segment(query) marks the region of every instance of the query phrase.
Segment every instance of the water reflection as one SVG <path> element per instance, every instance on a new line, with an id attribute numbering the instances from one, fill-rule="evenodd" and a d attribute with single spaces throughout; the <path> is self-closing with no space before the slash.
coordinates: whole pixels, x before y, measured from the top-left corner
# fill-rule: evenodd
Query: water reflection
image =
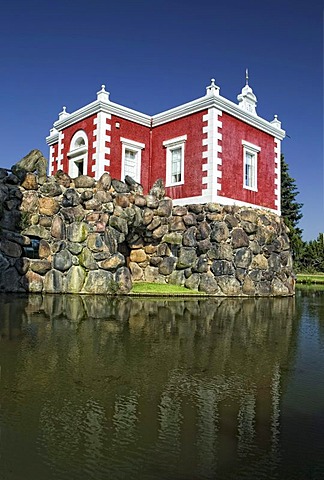
<path id="1" fill-rule="evenodd" d="M 183 300 L 115 298 L 82 296 L 44 296 L 14 297 L 2 296 L 0 305 L 1 425 L 1 458 L 12 459 L 3 466 L 6 480 L 36 478 L 57 479 L 165 479 L 254 478 L 277 478 L 280 461 L 280 404 L 287 382 L 287 372 L 295 354 L 298 328 L 294 298 L 213 299 Z M 15 451 L 20 451 L 20 463 L 13 460 Z"/>

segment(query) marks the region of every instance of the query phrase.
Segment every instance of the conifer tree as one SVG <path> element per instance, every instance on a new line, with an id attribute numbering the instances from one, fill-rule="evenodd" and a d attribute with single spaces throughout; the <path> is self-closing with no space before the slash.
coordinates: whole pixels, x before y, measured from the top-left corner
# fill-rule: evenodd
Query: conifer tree
<path id="1" fill-rule="evenodd" d="M 292 252 L 295 263 L 295 268 L 298 269 L 304 252 L 305 244 L 302 239 L 302 231 L 298 226 L 299 221 L 302 217 L 301 209 L 303 204 L 297 202 L 296 197 L 299 193 L 297 188 L 295 179 L 290 176 L 288 164 L 285 162 L 284 155 L 281 155 L 281 213 L 284 219 L 285 223 L 289 229 L 288 235 L 290 239 Z"/>

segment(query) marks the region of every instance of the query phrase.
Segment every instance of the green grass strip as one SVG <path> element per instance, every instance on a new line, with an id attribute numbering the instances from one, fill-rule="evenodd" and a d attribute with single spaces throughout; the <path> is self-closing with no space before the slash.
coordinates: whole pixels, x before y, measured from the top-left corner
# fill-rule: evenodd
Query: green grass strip
<path id="1" fill-rule="evenodd" d="M 324 274 L 297 274 L 297 283 L 316 284 L 324 284 Z"/>
<path id="2" fill-rule="evenodd" d="M 130 293 L 133 294 L 141 294 L 164 295 L 205 295 L 205 292 L 200 292 L 186 288 L 181 286 L 170 284 L 164 284 L 141 282 L 135 282 Z"/>

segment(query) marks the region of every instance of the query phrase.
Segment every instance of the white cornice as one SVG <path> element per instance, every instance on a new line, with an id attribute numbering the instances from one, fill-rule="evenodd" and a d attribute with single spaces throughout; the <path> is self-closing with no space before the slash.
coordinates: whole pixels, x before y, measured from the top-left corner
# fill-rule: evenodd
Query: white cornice
<path id="1" fill-rule="evenodd" d="M 153 127 L 182 117 L 208 108 L 215 107 L 263 131 L 281 140 L 285 137 L 285 131 L 279 128 L 274 127 L 274 125 L 258 116 L 242 110 L 238 105 L 220 96 L 209 96 L 205 96 L 197 99 L 153 116 Z"/>
<path id="2" fill-rule="evenodd" d="M 106 102 L 97 100 L 72 113 L 67 117 L 57 120 L 53 125 L 56 130 L 60 131 L 86 118 L 99 112 L 103 112 L 112 115 L 112 114 L 148 127 L 152 124 L 153 127 L 157 126 L 176 119 L 213 107 L 225 112 L 281 140 L 285 137 L 285 131 L 269 122 L 256 115 L 243 110 L 236 104 L 219 95 L 206 95 L 184 104 L 152 116 L 147 115 L 129 108 L 110 101 Z M 49 146 L 58 141 L 58 133 L 47 136 L 46 141 Z"/>

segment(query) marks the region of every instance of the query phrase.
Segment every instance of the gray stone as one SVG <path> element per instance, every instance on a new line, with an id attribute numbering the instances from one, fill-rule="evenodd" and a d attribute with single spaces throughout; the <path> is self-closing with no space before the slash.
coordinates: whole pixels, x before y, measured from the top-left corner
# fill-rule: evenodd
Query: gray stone
<path id="1" fill-rule="evenodd" d="M 195 213 L 193 214 L 198 214 L 202 212 L 203 210 L 203 205 L 201 204 L 192 204 L 188 205 L 188 211 Z"/>
<path id="2" fill-rule="evenodd" d="M 88 270 L 94 270 L 98 268 L 98 266 L 90 249 L 86 247 L 85 247 L 79 255 L 79 261 L 80 265 L 81 265 Z"/>
<path id="3" fill-rule="evenodd" d="M 88 224 L 84 222 L 74 222 L 67 226 L 67 239 L 71 242 L 75 242 L 80 243 L 85 241 L 88 235 L 90 229 Z"/>
<path id="4" fill-rule="evenodd" d="M 8 260 L 3 253 L 0 252 L 0 272 L 4 272 L 10 265 L 9 261 Z"/>
<path id="5" fill-rule="evenodd" d="M 37 273 L 36 273 L 32 271 L 28 271 L 25 275 L 24 280 L 25 278 L 25 285 L 27 285 L 27 291 L 30 292 L 34 293 L 38 293 L 42 292 L 43 288 L 43 277 Z"/>
<path id="6" fill-rule="evenodd" d="M 51 235 L 56 239 L 64 239 L 65 237 L 65 226 L 63 221 L 61 217 L 57 215 L 58 216 L 55 216 L 52 222 L 51 229 Z"/>
<path id="7" fill-rule="evenodd" d="M 81 175 L 74 179 L 74 182 L 75 188 L 92 188 L 95 186 L 96 182 L 94 178 L 86 175 Z"/>
<path id="8" fill-rule="evenodd" d="M 231 262 L 233 259 L 233 251 L 230 244 L 222 243 L 220 244 L 212 245 L 210 249 L 207 251 L 207 255 L 210 260 L 226 260 Z"/>
<path id="9" fill-rule="evenodd" d="M 246 232 L 241 228 L 233 228 L 231 232 L 231 242 L 234 249 L 240 248 L 243 247 L 248 247 L 249 245 L 249 238 Z"/>
<path id="10" fill-rule="evenodd" d="M 111 270 L 114 271 L 121 267 L 125 265 L 125 259 L 123 255 L 121 253 L 117 252 L 118 253 L 114 254 L 109 258 L 105 260 L 100 263 L 100 268 L 107 270 Z"/>
<path id="11" fill-rule="evenodd" d="M 74 255 L 78 255 L 82 251 L 83 247 L 83 245 L 78 243 L 71 242 L 67 242 L 66 244 L 66 248 Z"/>
<path id="12" fill-rule="evenodd" d="M 248 276 L 246 276 L 243 283 L 242 288 L 242 289 L 243 294 L 250 296 L 255 295 L 255 286 L 253 280 Z"/>
<path id="13" fill-rule="evenodd" d="M 169 275 L 168 279 L 168 283 L 180 286 L 184 286 L 186 278 L 183 270 L 175 270 Z"/>
<path id="14" fill-rule="evenodd" d="M 156 240 L 161 238 L 168 234 L 168 225 L 161 225 L 152 232 L 152 238 Z"/>
<path id="15" fill-rule="evenodd" d="M 69 188 L 71 183 L 71 179 L 69 175 L 61 170 L 58 170 L 54 176 L 56 181 L 59 185 L 61 185 L 66 188 Z"/>
<path id="16" fill-rule="evenodd" d="M 162 242 L 177 245 L 181 245 L 182 243 L 182 235 L 181 233 L 173 232 L 172 233 L 168 233 L 163 236 L 162 241 Z"/>
<path id="17" fill-rule="evenodd" d="M 0 249 L 2 253 L 6 256 L 18 258 L 22 255 L 22 249 L 21 245 L 6 239 L 2 239 L 0 242 Z"/>
<path id="18" fill-rule="evenodd" d="M 190 227 L 184 232 L 183 237 L 183 245 L 185 246 L 192 247 L 196 247 L 197 243 L 196 236 L 197 232 L 197 228 L 195 226 L 191 226 L 193 227 Z"/>
<path id="19" fill-rule="evenodd" d="M 51 262 L 50 262 L 46 260 L 40 260 L 31 260 L 30 263 L 30 268 L 32 271 L 41 275 L 45 275 L 51 268 Z"/>
<path id="20" fill-rule="evenodd" d="M 107 226 L 104 235 L 104 241 L 110 253 L 113 254 L 117 252 L 118 239 L 119 235 L 117 231 L 114 228 Z"/>
<path id="21" fill-rule="evenodd" d="M 170 275 L 171 273 L 174 269 L 177 262 L 177 258 L 173 257 L 169 256 L 171 257 L 164 257 L 160 263 L 159 264 L 158 269 L 160 274 L 166 275 Z"/>
<path id="22" fill-rule="evenodd" d="M 157 215 L 164 217 L 168 217 L 171 215 L 172 211 L 172 200 L 169 198 L 165 198 L 167 199 L 160 200 L 159 203 L 157 210 Z"/>
<path id="23" fill-rule="evenodd" d="M 40 188 L 40 192 L 44 195 L 51 197 L 53 197 L 58 196 L 62 194 L 62 189 L 60 185 L 52 179 L 50 179 L 44 183 Z"/>
<path id="24" fill-rule="evenodd" d="M 165 194 L 165 192 L 164 183 L 162 179 L 157 179 L 153 185 L 153 186 L 150 191 L 150 196 L 154 196 L 159 199 L 160 199 L 164 198 Z"/>
<path id="25" fill-rule="evenodd" d="M 169 220 L 169 225 L 170 231 L 185 231 L 186 229 L 186 227 L 181 217 L 176 216 L 174 217 L 170 217 Z"/>
<path id="26" fill-rule="evenodd" d="M 158 256 L 169 256 L 171 255 L 171 251 L 167 243 L 159 243 L 159 246 L 158 244 L 156 252 Z"/>
<path id="27" fill-rule="evenodd" d="M 44 282 L 44 292 L 49 293 L 64 293 L 65 291 L 65 278 L 63 273 L 59 271 L 52 269 L 45 275 Z"/>
<path id="28" fill-rule="evenodd" d="M 245 210 L 240 210 L 240 211 L 239 215 L 242 221 L 250 222 L 254 224 L 257 224 L 258 218 L 258 214 L 254 208 L 250 208 Z"/>
<path id="29" fill-rule="evenodd" d="M 233 276 L 222 276 L 217 278 L 217 281 L 219 286 L 224 294 L 230 296 L 238 296 L 242 293 L 241 288 L 241 286 L 238 280 Z"/>
<path id="30" fill-rule="evenodd" d="M 146 195 L 145 198 L 147 207 L 149 208 L 156 209 L 159 205 L 159 201 L 157 197 L 153 195 Z"/>
<path id="31" fill-rule="evenodd" d="M 128 185 L 127 185 L 123 182 L 119 180 L 113 179 L 112 182 L 112 186 L 117 193 L 129 193 L 130 190 L 129 189 Z"/>
<path id="32" fill-rule="evenodd" d="M 160 274 L 157 267 L 149 266 L 147 266 L 144 271 L 144 280 L 147 282 L 152 283 L 156 283 L 165 284 L 166 282 L 166 277 Z"/>
<path id="33" fill-rule="evenodd" d="M 146 200 L 144 196 L 142 195 L 136 195 L 134 199 L 134 204 L 137 206 L 142 208 L 146 206 Z"/>
<path id="34" fill-rule="evenodd" d="M 11 168 L 14 174 L 19 175 L 20 172 L 36 172 L 38 176 L 38 182 L 42 184 L 46 181 L 47 164 L 47 160 L 39 150 L 33 149 L 25 156 Z"/>
<path id="35" fill-rule="evenodd" d="M 126 220 L 122 218 L 115 216 L 111 216 L 109 220 L 109 225 L 120 232 L 126 235 L 127 235 L 128 231 L 128 225 Z"/>
<path id="36" fill-rule="evenodd" d="M 99 204 L 104 204 L 108 203 L 112 201 L 112 196 L 110 192 L 102 190 L 98 190 L 95 194 L 94 197 L 97 202 L 99 202 Z"/>
<path id="37" fill-rule="evenodd" d="M 112 273 L 108 271 L 104 270 L 95 270 L 89 272 L 87 276 L 83 288 L 83 292 L 91 294 L 115 294 L 118 288 L 118 286 L 115 281 Z"/>
<path id="38" fill-rule="evenodd" d="M 196 264 L 197 260 L 197 256 L 195 248 L 189 247 L 181 247 L 179 251 L 179 255 L 177 265 L 177 267 L 181 269 L 184 268 L 192 267 Z"/>
<path id="39" fill-rule="evenodd" d="M 278 278 L 276 277 L 274 277 L 271 283 L 271 293 L 276 296 L 285 296 L 290 294 L 289 288 Z"/>
<path id="40" fill-rule="evenodd" d="M 72 265 L 72 256 L 70 252 L 68 250 L 64 249 L 53 256 L 53 266 L 55 269 L 63 272 L 68 270 Z"/>
<path id="41" fill-rule="evenodd" d="M 87 201 L 92 199 L 93 197 L 93 191 L 88 189 L 89 190 L 84 190 L 81 194 L 81 198 L 80 196 L 81 202 L 87 202 Z"/>
<path id="42" fill-rule="evenodd" d="M 198 225 L 197 240 L 203 240 L 209 238 L 211 232 L 211 228 L 209 224 L 205 221 L 201 221 Z"/>
<path id="43" fill-rule="evenodd" d="M 66 208 L 61 208 L 60 212 L 63 216 L 65 221 L 68 223 L 77 222 L 81 222 L 84 218 L 86 213 L 82 206 L 78 205 L 79 206 Z"/>
<path id="44" fill-rule="evenodd" d="M 131 177 L 127 175 L 125 177 L 125 182 L 128 186 L 130 191 L 140 195 L 143 194 L 143 186 L 137 182 Z"/>
<path id="45" fill-rule="evenodd" d="M 25 229 L 21 232 L 23 235 L 36 237 L 46 239 L 44 240 L 49 240 L 50 238 L 50 233 L 45 227 L 38 225 L 33 225 Z"/>
<path id="46" fill-rule="evenodd" d="M 110 189 L 112 180 L 111 176 L 109 173 L 105 172 L 100 178 L 97 183 L 97 189 L 106 191 Z"/>
<path id="47" fill-rule="evenodd" d="M 267 270 L 268 268 L 268 262 L 267 258 L 263 255 L 261 254 L 255 255 L 252 261 L 251 268 L 254 269 Z"/>
<path id="48" fill-rule="evenodd" d="M 151 231 L 155 229 L 161 225 L 161 218 L 159 217 L 153 217 L 151 222 L 147 225 L 147 230 Z"/>
<path id="49" fill-rule="evenodd" d="M 198 255 L 208 252 L 213 246 L 209 238 L 205 238 L 207 239 L 201 240 L 198 242 L 198 246 L 197 251 Z"/>
<path id="50" fill-rule="evenodd" d="M 143 280 L 144 273 L 142 268 L 136 263 L 135 262 L 131 262 L 130 261 L 129 266 L 131 272 L 132 278 L 134 281 L 138 281 Z"/>
<path id="51" fill-rule="evenodd" d="M 243 268 L 248 269 L 252 261 L 252 253 L 249 248 L 243 247 L 241 248 L 236 250 L 234 258 L 234 265 L 238 268 Z"/>
<path id="52" fill-rule="evenodd" d="M 84 203 L 84 208 L 87 210 L 100 210 L 102 205 L 101 204 L 97 199 L 98 198 L 93 198 L 85 202 Z"/>
<path id="53" fill-rule="evenodd" d="M 127 267 L 121 267 L 116 271 L 115 276 L 116 283 L 118 286 L 118 293 L 121 294 L 125 294 L 129 293 L 132 287 L 132 281 L 130 271 Z"/>
<path id="54" fill-rule="evenodd" d="M 225 222 L 228 226 L 231 229 L 238 226 L 238 220 L 235 216 L 231 214 L 227 214 L 225 217 Z"/>
<path id="55" fill-rule="evenodd" d="M 195 267 L 195 271 L 199 273 L 204 273 L 208 271 L 209 264 L 208 263 L 208 259 L 206 255 L 201 255 L 197 260 Z"/>
<path id="56" fill-rule="evenodd" d="M 216 280 L 215 279 L 214 275 L 211 273 L 204 273 L 200 275 L 200 277 L 199 290 L 204 292 L 208 294 L 219 294 L 222 292 L 221 291 Z"/>
<path id="57" fill-rule="evenodd" d="M 212 264 L 211 269 L 212 273 L 216 276 L 229 275 L 234 275 L 234 270 L 233 265 L 232 263 L 225 260 L 214 260 Z"/>
<path id="58" fill-rule="evenodd" d="M 200 275 L 197 273 L 193 273 L 192 275 L 188 277 L 185 281 L 185 287 L 192 290 L 196 290 L 198 291 L 200 280 Z"/>
<path id="59" fill-rule="evenodd" d="M 174 206 L 172 210 L 172 215 L 175 216 L 182 216 L 187 215 L 188 211 L 188 210 L 186 206 L 178 205 L 176 206 Z"/>
<path id="60" fill-rule="evenodd" d="M 272 253 L 269 258 L 268 261 L 268 268 L 271 270 L 276 272 L 280 270 L 281 266 L 281 262 L 280 257 L 278 254 L 274 253 Z"/>
<path id="61" fill-rule="evenodd" d="M 69 207 L 75 207 L 79 205 L 81 200 L 79 193 L 73 188 L 69 188 L 64 192 L 62 202 L 62 206 L 66 208 Z"/>
<path id="62" fill-rule="evenodd" d="M 255 223 L 243 221 L 242 220 L 241 225 L 246 233 L 250 235 L 256 232 L 257 228 L 257 224 Z"/>
<path id="63" fill-rule="evenodd" d="M 183 221 L 186 226 L 193 226 L 197 225 L 197 221 L 196 217 L 193 213 L 189 213 L 183 216 Z"/>
<path id="64" fill-rule="evenodd" d="M 87 246 L 91 251 L 96 253 L 106 251 L 108 251 L 108 248 L 104 241 L 103 235 L 102 235 L 98 233 L 91 233 L 88 235 L 87 242 Z"/>

